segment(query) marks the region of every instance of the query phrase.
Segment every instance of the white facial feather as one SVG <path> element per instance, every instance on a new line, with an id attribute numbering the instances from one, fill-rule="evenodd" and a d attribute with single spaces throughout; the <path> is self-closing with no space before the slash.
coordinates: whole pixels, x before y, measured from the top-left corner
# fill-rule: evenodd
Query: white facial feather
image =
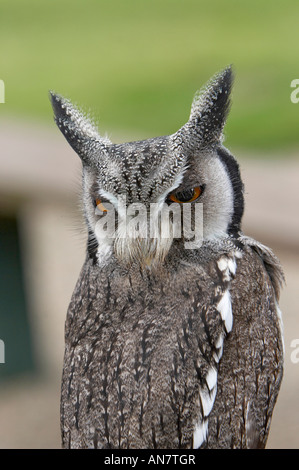
<path id="1" fill-rule="evenodd" d="M 202 177 L 205 184 L 205 189 L 202 200 L 203 204 L 204 219 L 203 224 L 203 236 L 204 240 L 214 240 L 227 237 L 227 231 L 232 219 L 234 208 L 234 197 L 231 182 L 223 164 L 217 157 L 208 154 L 199 159 L 198 170 L 199 177 Z"/>

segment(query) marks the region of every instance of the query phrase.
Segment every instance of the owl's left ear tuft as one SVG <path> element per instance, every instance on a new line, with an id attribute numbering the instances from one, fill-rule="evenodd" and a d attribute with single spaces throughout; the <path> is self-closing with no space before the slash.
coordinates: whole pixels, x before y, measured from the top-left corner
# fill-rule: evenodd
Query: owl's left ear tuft
<path id="1" fill-rule="evenodd" d="M 80 157 L 84 164 L 88 164 L 92 163 L 93 154 L 92 150 L 99 150 L 110 142 L 100 136 L 96 127 L 88 117 L 87 117 L 67 99 L 51 91 L 49 94 L 54 113 L 54 117 L 56 124 L 70 145 Z"/>
<path id="2" fill-rule="evenodd" d="M 219 73 L 215 75 L 201 91 L 195 95 L 192 106 L 189 120 L 187 124 L 189 130 L 194 132 L 197 137 L 203 145 L 208 145 L 217 144 L 221 141 L 222 133 L 230 107 L 230 96 L 233 83 L 233 75 L 232 66 L 229 66 Z"/>

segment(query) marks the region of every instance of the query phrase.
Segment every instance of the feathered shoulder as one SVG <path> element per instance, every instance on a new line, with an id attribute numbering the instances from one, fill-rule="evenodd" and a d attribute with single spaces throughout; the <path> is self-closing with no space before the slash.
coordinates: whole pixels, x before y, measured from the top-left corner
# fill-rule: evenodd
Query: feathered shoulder
<path id="1" fill-rule="evenodd" d="M 250 247 L 259 257 L 262 261 L 268 274 L 274 289 L 275 295 L 278 301 L 280 296 L 280 291 L 282 287 L 285 282 L 285 278 L 283 270 L 281 264 L 279 260 L 270 248 L 250 237 L 246 236 L 242 234 L 238 239 L 244 247 L 245 246 Z"/>

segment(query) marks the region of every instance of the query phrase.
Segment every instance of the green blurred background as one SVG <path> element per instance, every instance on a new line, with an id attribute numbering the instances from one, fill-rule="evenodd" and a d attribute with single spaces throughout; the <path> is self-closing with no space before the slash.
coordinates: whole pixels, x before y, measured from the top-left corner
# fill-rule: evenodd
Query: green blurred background
<path id="1" fill-rule="evenodd" d="M 234 64 L 236 76 L 232 110 L 226 130 L 227 145 L 256 150 L 274 150 L 295 148 L 299 143 L 298 120 L 299 107 L 290 102 L 290 81 L 299 76 L 298 39 L 299 2 L 295 0 L 252 0 L 247 2 L 238 0 L 84 0 L 1 0 L 0 29 L 0 74 L 6 85 L 6 113 L 37 117 L 48 121 L 50 112 L 47 94 L 49 88 L 67 96 L 99 118 L 101 131 L 120 130 L 132 137 L 146 137 L 171 133 L 186 121 L 194 93 L 216 72 L 229 64 Z"/>

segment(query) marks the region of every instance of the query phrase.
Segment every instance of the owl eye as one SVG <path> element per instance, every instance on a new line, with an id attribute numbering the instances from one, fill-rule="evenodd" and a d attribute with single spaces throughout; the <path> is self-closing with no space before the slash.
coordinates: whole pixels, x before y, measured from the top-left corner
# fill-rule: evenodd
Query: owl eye
<path id="1" fill-rule="evenodd" d="M 102 212 L 107 212 L 108 210 L 104 205 L 101 200 L 102 199 L 96 199 L 95 202 L 96 207 Z"/>
<path id="2" fill-rule="evenodd" d="M 180 203 L 189 203 L 194 201 L 202 194 L 203 190 L 204 189 L 200 186 L 197 187 L 188 189 L 172 193 L 168 196 L 168 199 L 173 202 Z"/>

